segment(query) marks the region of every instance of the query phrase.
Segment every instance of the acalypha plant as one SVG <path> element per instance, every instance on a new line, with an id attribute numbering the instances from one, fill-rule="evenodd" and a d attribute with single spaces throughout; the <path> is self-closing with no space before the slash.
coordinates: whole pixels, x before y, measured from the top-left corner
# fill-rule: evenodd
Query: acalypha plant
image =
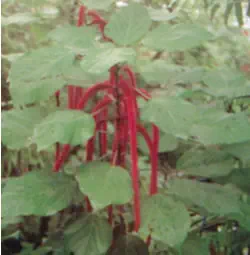
<path id="1" fill-rule="evenodd" d="M 126 157 L 129 152 L 131 159 L 131 174 L 134 197 L 134 229 L 137 233 L 139 229 L 141 220 L 140 213 L 140 196 L 137 142 L 137 133 L 140 133 L 144 138 L 150 151 L 151 167 L 151 178 L 149 190 L 149 195 L 157 194 L 157 178 L 158 158 L 159 136 L 159 130 L 157 126 L 153 124 L 152 135 L 140 123 L 140 112 L 138 107 L 137 98 L 141 97 L 145 100 L 149 100 L 151 97 L 149 93 L 143 89 L 137 88 L 136 79 L 135 74 L 129 66 L 117 64 L 110 68 L 110 75 L 109 79 L 93 85 L 86 89 L 72 85 L 68 85 L 68 108 L 71 109 L 83 110 L 89 101 L 99 92 L 103 92 L 103 96 L 92 109 L 91 113 L 95 121 L 95 134 L 88 141 L 86 145 L 86 161 L 93 161 L 95 150 L 102 156 L 107 155 L 108 147 L 107 124 L 110 118 L 109 109 L 111 107 L 115 108 L 112 118 L 112 123 L 114 127 L 114 135 L 112 143 L 112 153 L 110 165 L 119 166 L 126 168 Z M 87 25 L 88 26 L 97 25 L 102 35 L 104 41 L 113 41 L 106 37 L 104 33 L 104 29 L 107 23 L 97 12 L 91 10 L 87 10 L 85 6 L 81 6 L 79 10 L 79 16 L 77 26 Z M 55 173 L 59 171 L 68 157 L 70 152 L 71 146 L 68 144 L 61 146 L 57 143 L 54 169 Z M 112 225 L 113 212 L 112 205 L 108 208 L 109 221 Z M 91 203 L 86 196 L 86 202 L 89 213 L 92 210 Z M 57 91 L 55 95 L 57 99 L 57 105 L 60 106 L 60 91 Z M 95 139 L 99 139 L 99 148 L 95 148 Z M 93 20 L 88 24 L 86 22 L 87 16 Z"/>
<path id="2" fill-rule="evenodd" d="M 249 185 L 250 147 L 249 97 L 250 91 L 248 72 L 244 66 L 247 62 L 238 57 L 233 65 L 230 58 L 223 58 L 224 64 L 213 51 L 223 45 L 228 49 L 228 40 L 234 40 L 233 35 L 225 41 L 226 31 L 221 37 L 207 25 L 202 26 L 192 19 L 186 20 L 186 13 L 175 11 L 171 13 L 165 9 L 156 9 L 137 3 L 129 3 L 127 7 L 116 8 L 112 1 L 103 0 L 102 5 L 96 6 L 105 12 L 92 10 L 94 1 L 87 1 L 77 9 L 77 24 L 59 26 L 50 31 L 42 43 L 48 46 L 26 52 L 12 63 L 8 74 L 9 88 L 14 107 L 3 112 L 2 141 L 8 153 L 18 156 L 18 166 L 26 165 L 18 174 L 4 169 L 2 184 L 2 215 L 4 234 L 9 231 L 20 240 L 24 251 L 30 254 L 99 255 L 165 254 L 178 255 L 221 255 L 221 248 L 217 243 L 219 237 L 225 255 L 239 254 L 249 241 L 250 221 Z M 242 47 L 246 45 L 245 36 L 239 34 Z M 106 6 L 115 7 L 109 18 Z M 40 159 L 39 163 L 30 161 L 35 155 Z M 159 89 L 159 95 L 153 93 L 155 88 Z M 162 163 L 167 163 L 163 170 Z"/>

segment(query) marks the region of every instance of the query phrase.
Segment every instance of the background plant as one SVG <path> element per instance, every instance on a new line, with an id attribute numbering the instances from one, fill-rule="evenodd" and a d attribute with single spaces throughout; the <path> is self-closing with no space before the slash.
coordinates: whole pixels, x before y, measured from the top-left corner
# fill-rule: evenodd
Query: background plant
<path id="1" fill-rule="evenodd" d="M 51 252 L 69 255 L 72 250 L 76 254 L 119 254 L 126 249 L 141 249 L 143 254 L 241 254 L 249 242 L 249 153 L 250 136 L 249 115 L 249 42 L 246 36 L 248 30 L 231 26 L 232 13 L 223 9 L 229 5 L 221 2 L 217 8 L 208 1 L 178 1 L 166 2 L 164 8 L 159 8 L 163 2 L 132 3 L 118 10 L 113 1 L 102 1 L 101 6 L 95 1 L 84 1 L 84 6 L 79 3 L 68 5 L 58 2 L 53 5 L 66 16 L 58 15 L 51 21 L 44 17 L 38 27 L 44 27 L 45 31 L 41 39 L 35 34 L 31 41 L 32 26 L 44 7 L 44 1 L 18 4 L 14 2 L 5 6 L 4 14 L 20 10 L 29 11 L 32 4 L 36 3 L 31 13 L 14 15 L 4 18 L 4 48 L 3 60 L 12 63 L 10 71 L 6 62 L 4 76 L 8 74 L 9 88 L 12 101 L 7 101 L 2 124 L 4 150 L 3 171 L 3 181 L 2 206 L 3 232 L 7 239 L 11 235 L 21 238 L 24 252 L 31 254 Z M 167 159 L 167 166 L 157 180 L 157 150 Z M 232 2 L 238 24 L 243 26 L 243 2 Z M 15 40 L 24 42 L 25 47 L 21 48 L 16 46 Z M 30 28 L 19 29 L 21 24 Z M 97 8 L 98 12 L 91 10 Z"/>

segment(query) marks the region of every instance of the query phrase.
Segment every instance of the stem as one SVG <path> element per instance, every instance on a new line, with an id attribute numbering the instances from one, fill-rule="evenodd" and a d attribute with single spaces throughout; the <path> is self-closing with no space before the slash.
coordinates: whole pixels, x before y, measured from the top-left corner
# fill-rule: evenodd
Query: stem
<path id="1" fill-rule="evenodd" d="M 150 190 L 150 194 L 153 195 L 157 193 L 158 191 L 158 187 L 157 183 L 158 177 L 158 157 L 159 139 L 159 128 L 155 125 L 153 125 L 153 151 L 151 155 L 152 159 L 152 166 L 151 177 Z"/>

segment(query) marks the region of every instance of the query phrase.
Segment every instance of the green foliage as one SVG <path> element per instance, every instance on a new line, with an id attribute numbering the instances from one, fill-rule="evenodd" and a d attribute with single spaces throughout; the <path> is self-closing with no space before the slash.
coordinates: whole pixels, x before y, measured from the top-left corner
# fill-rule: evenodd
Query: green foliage
<path id="1" fill-rule="evenodd" d="M 181 254 L 208 255 L 210 240 L 219 240 L 236 254 L 241 254 L 249 239 L 250 223 L 249 175 L 250 171 L 250 89 L 248 65 L 249 43 L 238 27 L 232 28 L 232 14 L 242 28 L 244 21 L 243 1 L 237 1 L 145 1 L 146 5 L 129 2 L 127 7 L 117 8 L 114 0 L 92 0 L 80 1 L 86 8 L 85 27 L 73 26 L 78 7 L 61 0 L 22 0 L 3 3 L 3 62 L 5 67 L 2 79 L 8 76 L 9 83 L 4 84 L 4 89 L 10 89 L 10 96 L 4 97 L 2 125 L 2 142 L 4 146 L 2 193 L 3 230 L 7 237 L 19 229 L 25 240 L 27 233 L 20 226 L 26 225 L 28 217 L 35 216 L 36 221 L 54 217 L 59 219 L 52 230 L 42 233 L 35 242 L 42 245 L 34 251 L 31 243 L 25 244 L 21 254 L 42 254 L 52 250 L 55 254 L 94 255 L 105 255 L 114 242 L 113 253 L 121 254 L 138 251 L 141 246 L 145 253 L 157 254 L 157 245 L 164 247 L 162 254 Z M 91 107 L 100 101 L 103 92 L 93 96 L 84 111 L 68 109 L 66 98 L 74 100 L 82 95 L 66 95 L 64 86 L 71 85 L 86 88 L 109 79 L 111 67 L 116 65 L 136 68 L 137 87 L 152 90 L 152 99 L 139 104 L 140 111 L 137 121 L 142 121 L 152 138 L 152 129 L 148 128 L 154 122 L 160 129 L 159 152 L 166 153 L 170 170 L 181 171 L 182 176 L 167 176 L 166 181 L 159 172 L 158 189 L 160 194 L 148 195 L 150 161 L 152 157 L 142 136 L 138 136 L 137 147 L 140 152 L 138 166 L 140 171 L 141 221 L 139 232 L 123 236 L 123 232 L 131 227 L 137 209 L 131 201 L 133 197 L 132 181 L 135 177 L 135 165 L 126 154 L 126 170 L 114 164 L 116 160 L 115 143 L 103 152 L 102 130 L 96 128 L 102 120 L 98 115 L 90 115 Z M 227 227 L 232 220 L 239 222 L 240 230 L 233 238 L 237 243 L 224 242 L 225 235 L 209 234 L 202 230 L 200 219 L 206 216 L 208 223 L 216 225 L 219 220 Z M 114 132 L 110 126 L 117 121 L 116 115 L 121 90 L 108 91 L 111 99 L 117 99 L 109 106 L 107 136 L 113 139 Z M 63 159 L 67 164 L 65 168 L 61 165 L 59 173 L 50 173 L 55 143 L 58 152 L 62 152 L 63 145 L 71 144 L 71 151 Z M 107 223 L 106 210 L 109 205 L 113 206 L 113 225 Z M 105 21 L 86 15 L 92 9 L 97 9 Z M 93 156 L 91 145 L 86 149 L 86 142 L 95 134 L 95 150 Z M 84 196 L 88 196 L 93 208 L 92 212 L 84 203 Z M 53 96 L 56 91 L 60 91 L 60 106 L 55 110 L 59 104 Z M 152 239 L 151 247 L 147 247 L 144 241 L 150 234 Z M 93 157 L 93 162 L 84 163 L 86 153 Z M 58 17 L 46 18 L 46 13 L 55 11 Z M 124 79 L 129 81 L 130 75 L 121 70 Z M 208 178 L 213 183 L 203 183 L 201 177 Z M 125 143 L 134 136 L 132 131 Z M 126 148 L 126 153 L 130 154 L 133 150 Z M 42 240 L 45 234 L 49 239 Z M 199 236 L 200 231 L 205 233 Z"/>
<path id="2" fill-rule="evenodd" d="M 50 114 L 45 118 L 35 127 L 34 131 L 33 142 L 37 144 L 38 151 L 48 149 L 49 147 L 57 142 L 61 142 L 64 144 L 78 145 L 82 143 L 87 141 L 93 135 L 94 131 L 94 122 L 93 118 L 89 115 L 80 111 L 60 110 L 62 111 L 57 111 Z"/>
<path id="3" fill-rule="evenodd" d="M 94 163 L 89 163 L 83 167 L 81 167 L 78 171 L 76 178 L 79 184 L 80 190 L 89 197 L 91 202 L 96 209 L 101 209 L 111 204 L 115 204 L 116 205 L 128 203 L 132 197 L 132 189 L 131 180 L 129 174 L 120 167 L 116 166 L 112 166 L 108 163 L 100 162 L 92 162 Z M 98 187 L 103 187 L 100 189 L 96 188 Z"/>
<path id="4" fill-rule="evenodd" d="M 61 210 L 65 208 L 73 202 L 76 196 L 78 191 L 77 187 L 77 183 L 71 178 L 63 174 L 48 174 L 48 172 L 33 171 L 28 173 L 21 177 L 16 178 L 10 178 L 7 182 L 2 195 L 2 217 L 13 217 L 27 215 L 39 215 L 43 216 L 48 215 L 52 215 Z"/>
<path id="5" fill-rule="evenodd" d="M 183 170 L 186 175 L 202 176 L 209 177 L 224 176 L 229 174 L 232 170 L 235 161 L 233 157 L 222 151 L 214 149 L 209 148 L 205 150 L 198 150 L 193 149 L 185 153 L 178 159 L 177 164 L 177 169 Z"/>
<path id="6" fill-rule="evenodd" d="M 236 190 L 226 186 L 221 186 L 217 184 L 200 183 L 196 181 L 188 180 L 184 180 L 186 179 L 180 180 L 176 179 L 170 183 L 170 187 L 168 191 L 169 194 L 176 196 L 182 200 L 188 201 L 193 205 L 205 210 L 209 213 L 217 215 L 227 215 L 235 213 L 236 214 L 242 214 L 240 207 L 241 204 L 240 195 Z"/>
<path id="7" fill-rule="evenodd" d="M 44 48 L 32 51 L 17 59 L 13 64 L 9 74 L 10 90 L 15 104 L 25 104 L 37 102 L 45 99 L 52 95 L 55 91 L 63 87 L 66 83 L 63 79 L 63 73 L 68 70 L 72 66 L 74 59 L 74 55 L 71 51 L 59 46 L 55 46 L 48 48 Z"/>
<path id="8" fill-rule="evenodd" d="M 67 247 L 70 251 L 73 251 L 75 255 L 100 255 L 105 254 L 109 247 L 112 240 L 112 229 L 105 219 L 90 214 L 79 219 L 72 224 L 66 229 L 64 233 L 65 237 L 65 243 Z"/>
<path id="9" fill-rule="evenodd" d="M 81 66 L 82 68 L 85 72 L 96 75 L 100 75 L 106 72 L 114 65 L 120 63 L 134 64 L 136 55 L 135 51 L 131 48 L 117 48 L 110 44 L 104 44 L 103 47 L 96 48 L 94 49 L 90 49 L 83 61 L 82 59 Z"/>
<path id="10" fill-rule="evenodd" d="M 115 41 L 118 45 L 125 46 L 133 44 L 141 39 L 146 33 L 149 29 L 151 25 L 151 21 L 148 13 L 146 9 L 140 5 L 135 3 L 131 4 L 127 7 L 122 8 L 119 12 L 116 13 L 111 16 L 109 24 L 105 28 L 105 34 L 109 37 Z"/>
<path id="11" fill-rule="evenodd" d="M 226 68 L 218 68 L 220 69 L 213 70 L 207 73 L 203 78 L 204 83 L 209 87 L 204 88 L 203 90 L 207 93 L 213 96 L 218 97 L 225 97 L 230 99 L 233 98 L 237 97 L 246 96 L 250 94 L 250 83 L 242 73 L 238 71 Z"/>
<path id="12" fill-rule="evenodd" d="M 95 0 L 81 0 L 82 4 L 86 6 L 90 9 L 102 10 L 107 11 L 112 5 L 115 1 L 116 0 L 101 0 L 103 1 Z"/>
<path id="13" fill-rule="evenodd" d="M 177 51 L 182 51 L 196 47 L 201 45 L 202 43 L 212 39 L 213 38 L 212 34 L 207 31 L 206 29 L 196 24 L 180 24 L 171 26 L 168 24 L 161 24 L 156 28 L 149 33 L 143 40 L 143 44 L 147 47 L 151 49 L 158 50 L 167 50 L 168 52 Z"/>
<path id="14" fill-rule="evenodd" d="M 41 121 L 43 117 L 43 113 L 41 107 L 33 107 L 31 108 L 26 108 L 23 110 L 16 109 L 8 111 L 3 112 L 2 119 L 2 132 L 3 130 L 2 142 L 10 148 L 13 149 L 20 149 L 26 147 L 30 145 L 32 141 L 32 137 L 35 126 L 37 124 Z"/>
<path id="15" fill-rule="evenodd" d="M 65 26 L 64 26 L 51 31 L 48 35 L 48 37 L 52 40 L 57 42 L 60 44 L 64 45 L 72 50 L 77 53 L 83 53 L 83 54 L 89 49 L 92 47 L 95 40 L 96 34 L 96 29 L 88 27 Z"/>
<path id="16" fill-rule="evenodd" d="M 188 137 L 190 127 L 195 120 L 199 117 L 199 112 L 196 106 L 181 99 L 177 97 L 167 97 L 169 98 L 161 97 L 157 97 L 159 98 L 154 98 L 144 105 L 141 116 L 142 120 L 154 123 L 163 131 L 167 133 L 171 134 L 177 137 L 187 139 Z"/>
<path id="17" fill-rule="evenodd" d="M 163 196 L 159 194 L 160 195 L 155 195 L 146 199 L 142 201 L 142 224 L 140 232 L 146 236 L 150 233 L 153 239 L 166 243 L 170 246 L 177 246 L 181 244 L 185 239 L 187 235 L 191 223 L 190 219 L 189 214 L 184 205 L 180 202 L 175 202 L 172 198 Z"/>

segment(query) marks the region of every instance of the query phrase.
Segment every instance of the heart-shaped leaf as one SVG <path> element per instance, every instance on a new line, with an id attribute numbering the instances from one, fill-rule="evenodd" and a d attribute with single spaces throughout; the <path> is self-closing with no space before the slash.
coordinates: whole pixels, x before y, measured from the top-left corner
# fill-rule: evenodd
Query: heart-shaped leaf
<path id="1" fill-rule="evenodd" d="M 143 43 L 145 46 L 155 50 L 165 50 L 169 52 L 176 51 L 180 51 L 187 50 L 200 45 L 204 42 L 212 39 L 212 35 L 203 27 L 196 24 L 178 24 L 176 25 L 162 24 L 153 30 L 144 38 Z"/>
<path id="2" fill-rule="evenodd" d="M 63 80 L 63 73 L 69 69 L 73 64 L 74 58 L 74 54 L 68 50 L 62 47 L 55 47 L 45 48 L 32 51 L 25 54 L 19 58 L 12 64 L 9 75 L 10 86 L 10 90 L 13 100 L 15 104 L 24 104 L 33 103 L 47 98 L 53 94 L 57 90 L 61 88 L 66 84 Z"/>
<path id="3" fill-rule="evenodd" d="M 41 107 L 34 107 L 30 108 L 25 108 L 24 110 L 16 109 L 2 112 L 2 141 L 8 148 L 13 149 L 20 149 L 26 147 L 31 144 L 31 139 L 35 125 L 41 121 L 43 117 L 43 113 Z"/>
<path id="4" fill-rule="evenodd" d="M 132 197 L 132 191 L 131 180 L 129 175 L 127 171 L 122 168 L 117 166 L 113 166 L 108 163 L 102 162 L 94 162 L 88 164 L 85 166 L 80 168 L 78 173 L 76 177 L 79 184 L 80 190 L 89 197 L 93 206 L 99 209 L 111 204 L 124 204 L 129 202 Z"/>
<path id="5" fill-rule="evenodd" d="M 50 114 L 45 118 L 35 127 L 34 131 L 33 142 L 37 144 L 39 151 L 46 149 L 57 142 L 64 144 L 78 145 L 83 143 L 87 141 L 94 133 L 94 129 L 95 123 L 93 117 L 90 115 L 81 111 L 75 110 L 60 110 Z"/>
<path id="6" fill-rule="evenodd" d="M 159 194 L 148 198 L 142 201 L 142 208 L 141 212 L 142 222 L 140 232 L 147 236 L 151 231 L 151 235 L 154 240 L 162 241 L 170 246 L 177 246 L 181 244 L 185 239 L 189 230 L 191 222 L 189 214 L 187 210 L 184 205 L 180 202 L 175 202 L 172 198 L 168 197 Z"/>
<path id="7" fill-rule="evenodd" d="M 133 3 L 128 6 L 123 8 L 112 15 L 109 22 L 105 28 L 105 35 L 109 37 L 115 41 L 118 45 L 125 46 L 133 44 L 140 40 L 146 33 L 149 29 L 151 25 L 151 20 L 147 11 L 141 4 Z"/>
<path id="8" fill-rule="evenodd" d="M 233 157 L 222 151 L 210 148 L 204 150 L 191 150 L 186 152 L 178 159 L 177 164 L 177 169 L 183 170 L 185 174 L 192 175 L 209 177 L 224 176 L 229 174 L 233 169 L 233 165 L 235 161 Z"/>
<path id="9" fill-rule="evenodd" d="M 74 252 L 75 255 L 101 255 L 105 254 L 111 244 L 112 240 L 112 228 L 108 223 L 106 219 L 101 218 L 95 215 L 90 214 L 86 216 L 79 219 L 72 224 L 66 229 L 64 233 L 65 237 L 64 239 L 67 247 L 70 251 Z"/>
<path id="10" fill-rule="evenodd" d="M 116 48 L 112 45 L 108 44 L 100 48 L 97 48 L 89 50 L 85 58 L 81 61 L 81 66 L 84 71 L 88 73 L 97 75 L 100 74 L 107 72 L 110 68 L 116 64 L 123 63 L 131 64 L 133 65 L 135 61 L 136 54 L 134 50 L 130 48 Z"/>
<path id="11" fill-rule="evenodd" d="M 75 196 L 79 192 L 77 188 L 77 183 L 71 177 L 67 176 L 62 173 L 58 174 L 54 173 L 49 174 L 45 172 L 32 171 L 20 177 L 9 178 L 4 189 L 2 196 L 2 217 L 13 217 L 21 215 L 52 215 L 61 210 L 65 208 L 71 203 L 73 202 Z"/>

